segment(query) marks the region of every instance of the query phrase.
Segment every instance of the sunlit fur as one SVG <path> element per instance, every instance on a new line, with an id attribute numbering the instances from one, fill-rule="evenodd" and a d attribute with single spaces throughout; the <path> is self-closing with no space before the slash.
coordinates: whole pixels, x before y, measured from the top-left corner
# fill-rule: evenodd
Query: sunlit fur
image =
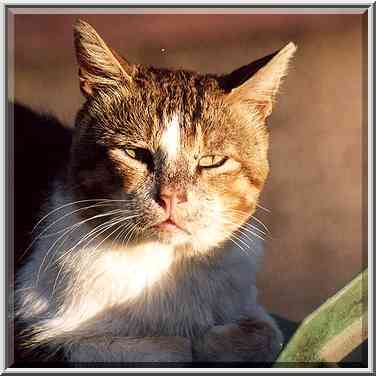
<path id="1" fill-rule="evenodd" d="M 160 143 L 160 147 L 163 152 L 167 154 L 167 160 L 172 160 L 176 158 L 179 150 L 180 142 L 180 131 L 179 118 L 177 114 L 174 114 L 171 119 L 168 123 L 162 135 Z"/>
<path id="2" fill-rule="evenodd" d="M 87 100 L 77 116 L 70 164 L 65 179 L 56 182 L 45 216 L 36 227 L 32 254 L 24 267 L 18 272 L 16 298 L 17 316 L 28 325 L 31 333 L 26 340 L 27 345 L 49 344 L 52 349 L 62 347 L 68 359 L 73 359 L 72 346 L 82 344 L 83 338 L 94 337 L 91 347 L 96 345 L 95 336 L 182 336 L 193 339 L 213 327 L 250 317 L 267 322 L 278 332 L 272 320 L 256 302 L 255 270 L 260 250 L 259 239 L 263 230 L 247 222 L 255 211 L 260 194 L 268 174 L 268 134 L 265 121 L 271 110 L 272 103 L 295 47 L 291 43 L 244 82 L 231 86 L 232 76 L 205 75 L 179 70 L 156 69 L 128 63 L 109 48 L 88 24 L 79 21 L 75 30 L 76 51 L 80 68 L 80 86 Z M 167 219 L 160 194 L 165 188 L 185 196 L 174 208 L 173 218 L 179 227 L 176 231 L 162 231 L 155 225 Z M 200 157 L 212 155 L 226 157 L 225 163 L 211 168 L 199 167 Z M 138 150 L 136 159 L 127 150 Z"/>

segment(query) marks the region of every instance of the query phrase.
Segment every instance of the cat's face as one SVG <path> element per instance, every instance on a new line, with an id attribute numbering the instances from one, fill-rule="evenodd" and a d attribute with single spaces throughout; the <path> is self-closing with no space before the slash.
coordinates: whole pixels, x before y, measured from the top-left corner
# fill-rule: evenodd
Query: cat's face
<path id="1" fill-rule="evenodd" d="M 76 27 L 76 46 L 80 69 L 81 89 L 88 99 L 77 118 L 71 173 L 72 185 L 77 200 L 94 199 L 108 199 L 107 206 L 94 207 L 90 215 L 97 215 L 105 210 L 114 210 L 112 217 L 114 233 L 109 236 L 120 244 L 129 240 L 154 240 L 175 245 L 187 245 L 198 251 L 206 251 L 226 239 L 254 213 L 260 192 L 268 173 L 268 137 L 264 119 L 270 114 L 272 101 L 295 46 L 290 45 L 276 55 L 250 65 L 244 73 L 244 67 L 227 76 L 200 75 L 192 72 L 164 70 L 131 65 L 109 49 L 89 25 L 81 22 Z"/>

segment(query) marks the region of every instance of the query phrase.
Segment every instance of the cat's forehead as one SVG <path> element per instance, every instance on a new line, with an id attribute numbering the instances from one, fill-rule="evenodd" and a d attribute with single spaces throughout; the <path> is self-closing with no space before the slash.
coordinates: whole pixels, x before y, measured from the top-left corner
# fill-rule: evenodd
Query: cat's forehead
<path id="1" fill-rule="evenodd" d="M 220 85 L 220 81 L 214 76 L 199 74 L 195 72 L 180 70 L 159 69 L 151 67 L 146 67 L 140 66 L 137 73 L 134 78 L 134 85 L 133 90 L 136 96 L 141 95 L 145 106 L 156 112 L 162 118 L 168 116 L 172 118 L 175 113 L 179 112 L 182 120 L 191 123 L 204 114 L 206 108 L 210 106 L 223 91 Z"/>
<path id="2" fill-rule="evenodd" d="M 181 142 L 181 133 L 179 115 L 175 112 L 170 119 L 166 119 L 165 122 L 166 123 L 161 135 L 160 142 L 159 140 L 159 145 L 162 151 L 167 154 L 169 158 L 173 159 L 177 156 Z"/>
<path id="3" fill-rule="evenodd" d="M 172 155 L 176 154 L 178 145 L 185 146 L 195 143 L 210 127 L 211 131 L 221 124 L 223 113 L 220 103 L 221 88 L 215 78 L 197 74 L 192 72 L 153 69 L 141 70 L 135 78 L 133 87 L 119 87 L 115 95 L 105 96 L 93 107 L 100 110 L 101 128 L 107 137 L 107 132 L 115 137 L 123 137 L 131 143 L 144 143 L 156 149 L 160 148 Z"/>
<path id="4" fill-rule="evenodd" d="M 150 91 L 156 90 L 160 94 L 179 94 L 182 90 L 190 95 L 199 96 L 205 93 L 222 91 L 222 81 L 218 76 L 209 74 L 202 74 L 192 71 L 177 69 L 157 68 L 149 66 L 138 65 L 132 80 L 137 84 L 144 87 Z"/>

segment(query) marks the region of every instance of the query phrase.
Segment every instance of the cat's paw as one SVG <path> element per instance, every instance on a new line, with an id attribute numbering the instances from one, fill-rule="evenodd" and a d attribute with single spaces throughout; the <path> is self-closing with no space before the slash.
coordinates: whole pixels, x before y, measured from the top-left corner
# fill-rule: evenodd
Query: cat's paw
<path id="1" fill-rule="evenodd" d="M 240 322 L 213 327 L 201 337 L 193 341 L 193 352 L 195 361 L 204 362 L 244 362 L 271 363 L 276 359 L 283 345 L 283 340 L 280 332 L 277 328 L 266 322 L 249 319 Z"/>
<path id="2" fill-rule="evenodd" d="M 191 343 L 189 339 L 181 337 L 148 337 L 142 338 L 120 337 L 97 337 L 81 341 L 70 348 L 68 357 L 70 362 L 84 364 L 95 363 L 168 363 L 172 362 L 177 363 L 184 363 L 192 361 L 192 354 Z"/>

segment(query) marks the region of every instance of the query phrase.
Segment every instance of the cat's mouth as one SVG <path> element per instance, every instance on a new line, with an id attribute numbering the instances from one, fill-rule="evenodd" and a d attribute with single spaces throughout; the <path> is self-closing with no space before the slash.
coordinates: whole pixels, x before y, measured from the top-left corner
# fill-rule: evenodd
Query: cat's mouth
<path id="1" fill-rule="evenodd" d="M 165 220 L 153 226 L 153 227 L 159 231 L 172 233 L 182 231 L 190 235 L 192 234 L 186 229 L 180 225 L 173 219 L 170 217 Z"/>

